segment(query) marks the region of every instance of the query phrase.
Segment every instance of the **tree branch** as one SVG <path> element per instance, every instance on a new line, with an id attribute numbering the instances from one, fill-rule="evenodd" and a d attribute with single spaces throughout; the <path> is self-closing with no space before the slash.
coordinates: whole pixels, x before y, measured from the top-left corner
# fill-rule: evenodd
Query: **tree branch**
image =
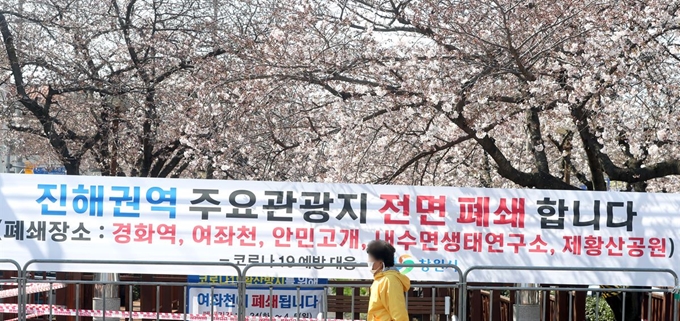
<path id="1" fill-rule="evenodd" d="M 457 114 L 456 118 L 449 116 L 449 119 L 468 135 L 472 137 L 497 164 L 499 174 L 517 184 L 526 187 L 532 187 L 544 189 L 577 190 L 577 188 L 545 172 L 538 172 L 526 173 L 518 170 L 511 163 L 496 144 L 494 139 L 490 137 L 487 133 L 479 133 L 468 125 L 468 120 L 464 117 L 463 112 L 464 107 L 467 103 L 467 93 L 483 75 L 491 71 L 487 69 L 464 85 L 460 93 L 460 99 L 456 106 Z"/>
<path id="2" fill-rule="evenodd" d="M 585 107 L 590 101 L 593 96 L 592 94 L 584 98 L 579 102 L 571 106 L 571 114 L 577 128 L 580 137 L 583 144 L 588 161 L 589 168 L 591 173 L 591 179 L 593 183 L 593 189 L 599 191 L 607 191 L 607 186 L 604 175 L 604 171 L 600 162 L 599 156 L 601 148 L 596 136 L 592 133 L 587 112 Z"/>

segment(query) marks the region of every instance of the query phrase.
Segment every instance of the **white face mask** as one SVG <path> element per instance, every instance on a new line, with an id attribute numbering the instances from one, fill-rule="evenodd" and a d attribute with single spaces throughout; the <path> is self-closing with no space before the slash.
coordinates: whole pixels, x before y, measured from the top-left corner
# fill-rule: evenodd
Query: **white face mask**
<path id="1" fill-rule="evenodd" d="M 373 275 L 374 275 L 380 271 L 382 270 L 380 269 L 373 269 L 373 267 L 375 263 L 376 262 L 370 262 L 370 260 L 368 263 L 368 267 Z"/>

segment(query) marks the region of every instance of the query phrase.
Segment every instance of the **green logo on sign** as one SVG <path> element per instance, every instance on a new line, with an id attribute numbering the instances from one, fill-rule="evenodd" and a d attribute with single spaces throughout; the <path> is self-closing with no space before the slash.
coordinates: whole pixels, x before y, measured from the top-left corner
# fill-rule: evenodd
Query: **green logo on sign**
<path id="1" fill-rule="evenodd" d="M 400 256 L 398 262 L 401 264 L 416 264 L 415 258 L 410 255 L 407 254 L 405 255 Z M 413 267 L 407 267 L 405 268 L 401 268 L 399 269 L 402 274 L 407 274 L 413 270 Z"/>

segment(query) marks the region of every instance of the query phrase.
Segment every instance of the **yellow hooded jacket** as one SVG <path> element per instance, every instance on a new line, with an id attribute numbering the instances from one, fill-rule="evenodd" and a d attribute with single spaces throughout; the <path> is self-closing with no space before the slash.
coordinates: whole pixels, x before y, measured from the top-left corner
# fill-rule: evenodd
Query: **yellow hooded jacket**
<path id="1" fill-rule="evenodd" d="M 410 289 L 410 279 L 396 270 L 388 270 L 377 273 L 374 277 L 374 281 L 370 289 L 370 295 L 367 321 L 409 321 L 405 298 L 405 292 Z"/>

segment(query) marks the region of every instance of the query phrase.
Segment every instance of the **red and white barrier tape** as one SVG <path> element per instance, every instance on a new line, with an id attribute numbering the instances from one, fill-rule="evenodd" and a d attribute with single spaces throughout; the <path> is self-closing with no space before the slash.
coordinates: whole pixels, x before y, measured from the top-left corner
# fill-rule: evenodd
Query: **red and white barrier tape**
<path id="1" fill-rule="evenodd" d="M 32 286 L 44 284 L 49 284 L 49 282 L 27 282 L 26 285 L 28 286 Z M 4 283 L 0 282 L 0 286 L 14 286 L 14 287 L 18 286 L 18 283 L 14 282 L 15 283 Z M 53 284 L 55 284 L 54 282 Z"/>
<path id="2" fill-rule="evenodd" d="M 0 304 L 0 313 L 15 314 L 19 313 L 18 312 L 18 305 L 16 304 Z M 49 305 L 42 305 L 30 304 L 32 305 L 27 305 L 27 310 L 29 306 L 30 307 L 40 309 L 47 309 L 48 313 L 46 314 L 49 314 Z M 52 307 L 58 307 L 53 305 Z"/>
<path id="3" fill-rule="evenodd" d="M 237 315 L 230 315 L 216 314 L 212 317 L 208 314 L 193 314 L 173 313 L 140 312 L 118 311 L 112 311 L 106 310 L 106 318 L 125 318 L 142 319 L 151 320 L 149 319 L 172 320 L 201 321 L 238 321 Z M 84 310 L 66 309 L 62 307 L 52 306 L 51 313 L 54 316 L 68 316 L 95 317 L 102 317 L 102 310 Z M 26 315 L 50 315 L 50 308 L 46 305 L 26 305 Z M 9 313 L 14 314 L 18 313 L 18 306 L 15 304 L 0 304 L 0 313 Z M 325 319 L 305 318 L 276 318 L 270 320 L 278 321 L 319 321 Z M 270 321 L 269 317 L 255 317 L 247 316 L 246 321 Z M 350 321 L 352 320 L 330 319 L 324 321 Z"/>
<path id="4" fill-rule="evenodd" d="M 56 283 L 49 284 L 43 283 L 32 283 L 27 285 L 26 290 L 26 294 L 32 294 L 36 293 L 45 292 L 52 290 L 60 289 L 66 287 L 66 284 Z M 13 289 L 3 290 L 0 291 L 0 299 L 3 298 L 15 297 L 18 296 L 18 287 Z"/>
<path id="5" fill-rule="evenodd" d="M 43 314 L 29 314 L 31 315 L 27 315 L 25 319 L 30 319 L 37 318 L 43 316 Z M 14 319 L 5 320 L 8 321 L 17 321 L 20 319 L 16 318 L 12 318 Z"/>

